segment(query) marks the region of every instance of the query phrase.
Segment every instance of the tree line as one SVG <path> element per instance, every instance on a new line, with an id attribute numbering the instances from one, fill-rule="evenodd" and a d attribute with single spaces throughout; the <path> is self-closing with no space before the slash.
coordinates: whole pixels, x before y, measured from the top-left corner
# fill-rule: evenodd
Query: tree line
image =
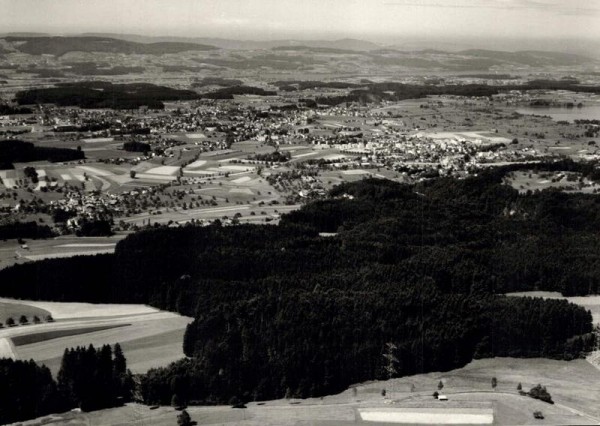
<path id="1" fill-rule="evenodd" d="M 391 82 L 376 83 L 370 82 L 361 87 L 353 89 L 346 95 L 326 97 L 319 97 L 315 99 L 318 104 L 329 105 L 335 105 L 346 102 L 357 102 L 366 103 L 376 101 L 398 101 L 408 99 L 417 99 L 432 95 L 446 95 L 476 97 L 488 97 L 501 93 L 516 90 L 522 91 L 539 90 L 566 90 L 575 92 L 600 93 L 600 86 L 587 86 L 573 80 L 532 80 L 522 84 L 502 85 L 474 84 L 454 85 L 422 85 Z M 306 87 L 301 84 L 296 86 L 283 86 L 282 90 L 292 91 L 297 90 L 302 90 Z"/>
<path id="2" fill-rule="evenodd" d="M 15 96 L 18 105 L 27 105 L 51 103 L 61 106 L 76 106 L 84 108 L 137 109 L 142 106 L 146 106 L 151 109 L 164 109 L 164 100 L 190 100 L 199 98 L 198 94 L 190 90 L 182 90 L 146 83 L 114 84 L 109 82 L 87 81 L 88 82 L 65 83 L 59 84 L 55 87 L 30 89 L 17 92 Z"/>
<path id="3" fill-rule="evenodd" d="M 0 359 L 0 423 L 5 424 L 29 419 L 77 408 L 87 411 L 112 407 L 131 401 L 134 384 L 131 372 L 127 370 L 126 359 L 118 342 L 113 348 L 109 345 L 105 345 L 100 348 L 94 348 L 91 344 L 88 348 L 81 347 L 66 349 L 62 359 L 58 380 L 54 380 L 48 368 L 44 365 L 39 366 L 33 360 L 23 361 L 4 358 Z"/>
<path id="4" fill-rule="evenodd" d="M 49 226 L 45 225 L 40 225 L 34 221 L 28 222 L 12 222 L 4 224 L 0 224 L 0 240 L 25 238 L 38 239 L 50 238 L 55 235 Z"/>
<path id="5" fill-rule="evenodd" d="M 34 146 L 32 143 L 19 140 L 5 140 L 0 142 L 0 169 L 10 169 L 14 168 L 13 163 L 18 162 L 48 161 L 55 162 L 71 161 L 85 158 L 84 152 L 80 150 L 64 148 L 58 148 Z"/>

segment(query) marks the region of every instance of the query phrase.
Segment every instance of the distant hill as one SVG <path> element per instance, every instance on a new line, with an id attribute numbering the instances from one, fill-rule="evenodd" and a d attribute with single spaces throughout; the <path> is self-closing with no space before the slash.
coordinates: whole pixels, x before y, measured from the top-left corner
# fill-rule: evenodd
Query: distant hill
<path id="1" fill-rule="evenodd" d="M 490 50 L 474 49 L 457 52 L 457 54 L 489 59 L 498 61 L 519 63 L 525 65 L 533 66 L 556 65 L 572 65 L 588 63 L 592 60 L 588 57 L 580 55 L 560 52 L 540 51 L 521 51 L 511 52 Z"/>
<path id="2" fill-rule="evenodd" d="M 367 41 L 345 38 L 347 39 L 331 40 L 304 40 L 300 41 L 292 40 L 277 41 L 279 46 L 295 47 L 296 46 L 305 46 L 309 48 L 330 49 L 352 51 L 369 51 L 379 49 L 383 46 Z"/>
<path id="3" fill-rule="evenodd" d="M 334 40 L 269 40 L 265 41 L 247 40 L 235 40 L 220 38 L 198 37 L 162 37 L 164 36 L 153 37 L 129 34 L 91 33 L 86 33 L 81 36 L 107 37 L 139 43 L 175 42 L 182 43 L 198 43 L 213 46 L 224 49 L 239 49 L 243 50 L 264 49 L 269 49 L 281 47 L 285 47 L 304 46 L 308 48 L 321 48 L 338 49 L 356 51 L 369 51 L 381 48 L 381 45 L 367 41 L 349 38 Z"/>
<path id="4" fill-rule="evenodd" d="M 36 37 L 14 36 L 7 36 L 3 39 L 19 52 L 35 55 L 48 54 L 57 56 L 61 56 L 69 52 L 77 51 L 88 52 L 105 52 L 131 54 L 150 54 L 157 55 L 171 53 L 177 53 L 185 51 L 204 51 L 217 49 L 213 46 L 194 43 L 172 42 L 140 43 L 112 38 L 104 37 Z"/>
<path id="5" fill-rule="evenodd" d="M 312 47 L 304 45 L 300 45 L 298 46 L 280 46 L 274 47 L 270 50 L 277 51 L 291 51 L 296 52 L 296 51 L 312 53 L 333 54 L 359 54 L 363 52 L 352 50 L 344 49 L 325 47 Z"/>
<path id="6" fill-rule="evenodd" d="M 420 69 L 481 72 L 491 71 L 496 67 L 534 67 L 597 65 L 599 60 L 582 54 L 530 49 L 517 51 L 486 49 L 469 49 L 457 50 L 450 48 L 403 49 L 362 40 L 349 38 L 333 40 L 274 40 L 260 41 L 197 37 L 154 37 L 125 34 L 87 34 L 73 36 L 19 36 L 12 34 L 0 38 L 0 54 L 10 50 L 34 55 L 49 54 L 60 56 L 72 51 L 157 55 L 187 51 L 238 50 L 268 50 L 272 52 L 228 54 L 193 59 L 204 66 L 226 68 L 238 70 L 273 68 L 281 71 L 304 70 L 346 60 L 342 55 L 362 55 L 353 59 L 355 66 L 371 66 L 394 67 L 405 69 Z M 197 68 L 188 63 L 167 66 L 166 72 L 186 71 L 197 72 Z M 114 75 L 115 71 L 98 71 L 89 75 Z"/>

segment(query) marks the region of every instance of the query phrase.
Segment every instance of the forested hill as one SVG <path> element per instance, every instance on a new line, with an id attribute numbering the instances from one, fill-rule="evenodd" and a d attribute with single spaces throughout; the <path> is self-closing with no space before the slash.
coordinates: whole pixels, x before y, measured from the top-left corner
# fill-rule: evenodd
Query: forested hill
<path id="1" fill-rule="evenodd" d="M 597 293 L 600 283 L 600 244 L 596 236 L 600 223 L 600 196 L 553 192 L 521 194 L 501 182 L 508 167 L 463 180 L 439 179 L 410 186 L 374 178 L 336 187 L 327 200 L 316 202 L 284 217 L 278 226 L 241 225 L 152 229 L 134 234 L 119 243 L 114 255 L 47 260 L 0 270 L 0 295 L 36 299 L 144 303 L 196 317 L 185 333 L 184 352 L 190 357 L 165 369 L 151 370 L 142 380 L 142 394 L 148 403 L 169 403 L 174 391 L 183 401 L 226 402 L 232 397 L 250 400 L 291 396 L 308 397 L 341 391 L 353 383 L 376 378 L 452 369 L 466 364 L 475 357 L 506 356 L 573 359 L 593 346 L 591 313 L 565 301 L 504 297 L 501 293 L 519 290 L 544 289 L 573 294 Z M 555 170 L 575 170 L 594 178 L 596 171 L 587 165 L 567 162 L 535 166 Z M 323 231 L 338 233 L 335 237 L 319 237 Z M 174 380 L 179 384 L 175 392 L 170 385 Z"/>
<path id="2" fill-rule="evenodd" d="M 57 56 L 61 56 L 69 52 L 104 52 L 130 54 L 149 54 L 156 55 L 177 53 L 187 51 L 200 51 L 215 50 L 216 47 L 197 43 L 173 42 L 139 43 L 105 37 L 84 37 L 80 36 L 62 37 L 38 37 L 30 37 L 8 36 L 3 38 L 6 45 L 4 46 L 19 52 L 35 55 L 49 54 Z"/>

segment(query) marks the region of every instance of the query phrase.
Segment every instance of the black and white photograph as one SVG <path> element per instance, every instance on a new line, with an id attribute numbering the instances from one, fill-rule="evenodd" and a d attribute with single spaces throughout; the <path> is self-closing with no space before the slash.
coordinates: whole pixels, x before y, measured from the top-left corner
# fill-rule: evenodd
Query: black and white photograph
<path id="1" fill-rule="evenodd" d="M 0 0 L 0 425 L 27 426 L 231 426 L 600 425 L 600 0 Z"/>

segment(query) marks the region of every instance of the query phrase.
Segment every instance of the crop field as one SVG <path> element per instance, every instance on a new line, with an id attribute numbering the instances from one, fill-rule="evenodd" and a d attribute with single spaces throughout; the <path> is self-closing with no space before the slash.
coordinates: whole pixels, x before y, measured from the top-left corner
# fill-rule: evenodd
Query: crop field
<path id="1" fill-rule="evenodd" d="M 59 371 L 62 354 L 66 348 L 79 346 L 111 344 L 120 343 L 128 360 L 128 367 L 135 373 L 142 373 L 153 367 L 163 366 L 183 357 L 182 344 L 185 327 L 192 319 L 172 313 L 162 311 L 143 305 L 98 304 L 28 301 L 0 299 L 0 309 L 4 312 L 14 312 L 23 315 L 52 315 L 55 321 L 36 324 L 21 325 L 0 329 L 0 350 L 19 359 L 32 359 L 49 367 L 54 375 Z"/>
<path id="2" fill-rule="evenodd" d="M 32 309 L 38 309 L 49 312 L 55 320 L 75 320 L 83 318 L 97 319 L 133 315 L 153 314 L 159 311 L 154 308 L 145 305 L 129 304 L 97 304 L 72 302 L 68 303 L 58 302 L 13 300 L 8 298 L 0 298 L 0 302 L 7 304 L 18 303 L 32 307 Z"/>
<path id="3" fill-rule="evenodd" d="M 100 326 L 85 328 L 79 328 L 62 330 L 58 330 L 22 335 L 15 336 L 11 338 L 15 347 L 37 343 L 62 337 L 85 334 L 108 329 L 126 326 L 131 324 L 119 324 L 115 325 Z"/>
<path id="4" fill-rule="evenodd" d="M 182 210 L 166 212 L 159 215 L 144 213 L 124 219 L 126 223 L 133 223 L 141 225 L 149 221 L 152 223 L 167 223 L 171 221 L 181 224 L 187 223 L 193 219 L 209 221 L 217 219 L 223 220 L 232 219 L 235 215 L 240 215 L 238 219 L 241 223 L 247 222 L 254 223 L 262 223 L 269 222 L 274 224 L 278 222 L 280 215 L 299 208 L 299 205 L 261 205 L 257 202 L 251 203 L 235 204 L 228 206 Z M 227 194 L 228 198 L 247 198 L 251 195 L 245 189 L 232 189 Z"/>
<path id="5" fill-rule="evenodd" d="M 268 183 L 266 179 L 256 174 L 255 167 L 251 165 L 227 164 L 231 159 L 219 160 L 219 156 L 210 156 L 206 160 L 198 160 L 184 168 L 182 182 L 188 197 L 196 197 L 212 202 L 212 205 L 202 205 L 190 206 L 185 209 L 162 209 L 158 211 L 146 212 L 123 218 L 124 223 L 143 225 L 149 220 L 153 223 L 185 223 L 194 220 L 211 220 L 218 219 L 223 220 L 232 219 L 235 215 L 240 222 L 264 223 L 273 221 L 277 222 L 281 214 L 296 209 L 298 205 L 284 205 L 281 194 Z"/>
<path id="6" fill-rule="evenodd" d="M 109 237 L 87 237 L 65 236 L 42 240 L 27 240 L 27 248 L 24 248 L 15 240 L 0 241 L 0 269 L 18 263 L 24 263 L 29 261 L 50 258 L 63 257 L 77 255 L 92 255 L 102 253 L 113 253 L 118 241 L 125 237 L 126 233 L 119 233 Z"/>
<path id="7" fill-rule="evenodd" d="M 129 174 L 126 169 L 100 163 L 74 164 L 23 163 L 16 165 L 16 170 L 9 170 L 0 172 L 0 177 L 3 181 L 0 185 L 0 189 L 14 189 L 19 188 L 24 189 L 21 183 L 24 178 L 23 168 L 27 166 L 32 166 L 36 168 L 40 181 L 38 185 L 34 190 L 35 194 L 43 199 L 48 200 L 55 194 L 51 192 L 44 193 L 40 191 L 42 186 L 55 187 L 63 187 L 65 184 L 77 186 L 82 186 L 89 191 L 98 190 L 107 191 L 124 183 L 123 177 L 126 177 L 125 182 L 131 181 Z M 44 181 L 47 177 L 48 182 Z"/>

